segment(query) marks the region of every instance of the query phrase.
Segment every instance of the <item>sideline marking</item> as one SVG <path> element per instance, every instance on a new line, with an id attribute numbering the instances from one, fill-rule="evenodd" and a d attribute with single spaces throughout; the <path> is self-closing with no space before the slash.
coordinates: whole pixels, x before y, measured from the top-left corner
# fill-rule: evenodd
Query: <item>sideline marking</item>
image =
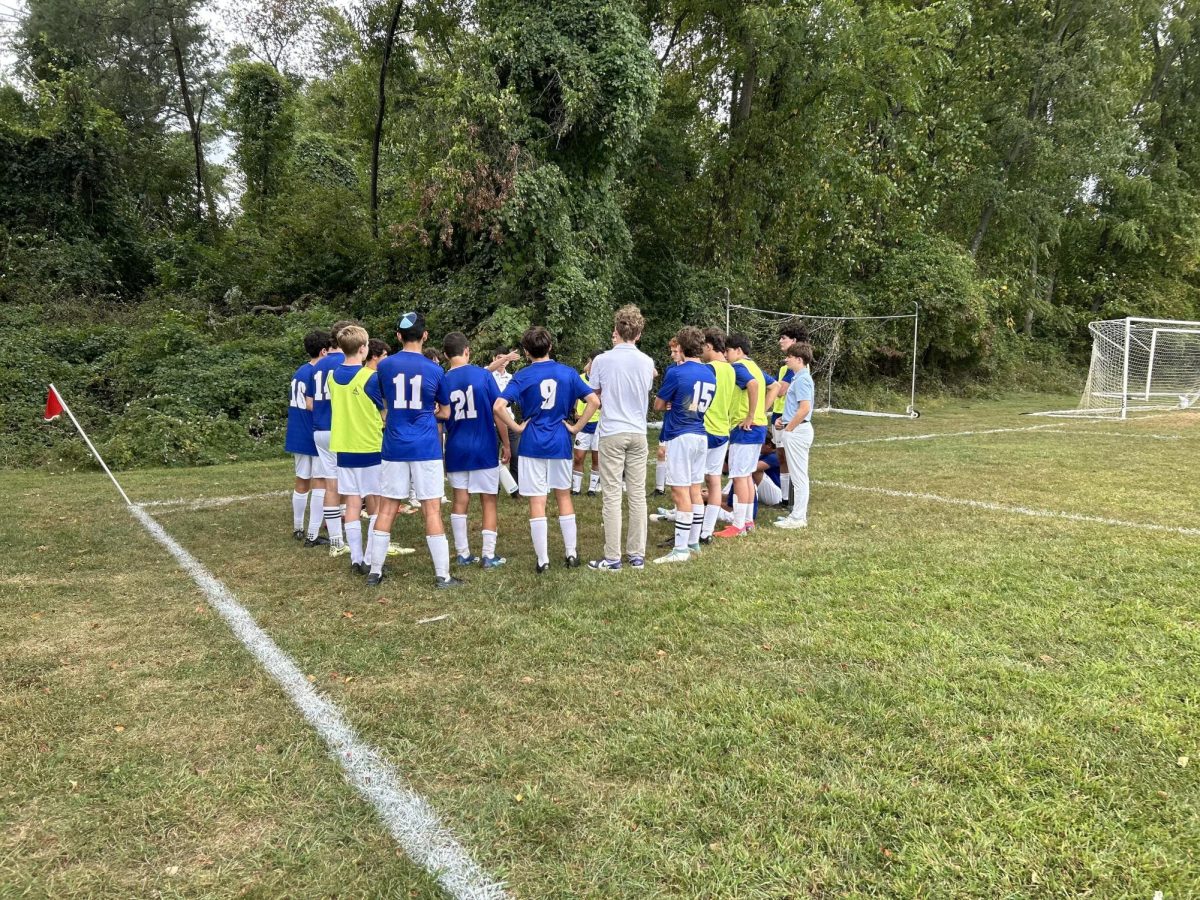
<path id="1" fill-rule="evenodd" d="M 914 435 L 900 435 L 876 438 L 851 440 L 827 443 L 816 443 L 813 447 L 834 447 L 885 442 L 930 440 L 935 438 L 969 436 L 1034 431 L 1036 430 L 1063 429 L 1063 423 L 1052 423 L 1040 425 L 1019 427 L 953 432 L 943 432 Z"/>
<path id="2" fill-rule="evenodd" d="M 946 497 L 929 493 L 904 491 L 832 481 L 814 480 L 813 485 L 850 491 L 874 494 L 898 498 L 934 502 L 1037 518 L 1055 518 L 1087 523 L 1129 528 L 1148 531 L 1173 533 L 1194 537 L 1200 536 L 1200 528 L 1137 522 L 1073 513 L 1009 505 L 986 501 Z"/>
<path id="3" fill-rule="evenodd" d="M 291 492 L 284 490 L 280 490 L 249 495 L 206 498 L 180 498 L 141 502 L 133 505 L 143 509 L 152 508 L 183 508 L 189 510 L 195 510 L 218 507 L 243 502 L 285 496 Z"/>
<path id="4" fill-rule="evenodd" d="M 353 787 L 373 807 L 409 858 L 426 869 L 455 900 L 501 900 L 508 897 L 503 884 L 485 873 L 439 819 L 431 805 L 403 781 L 399 774 L 372 746 L 363 742 L 344 718 L 338 706 L 316 691 L 296 664 L 254 620 L 229 589 L 163 529 L 149 513 L 134 504 L 129 509 L 149 534 L 164 547 L 201 589 L 208 602 L 276 682 L 323 739 Z"/>
<path id="5" fill-rule="evenodd" d="M 1183 435 L 1144 434 L 1135 432 L 1092 431 L 1074 430 L 1048 430 L 1044 433 L 1053 434 L 1065 434 L 1131 438 L 1137 438 L 1161 440 L 1181 440 Z"/>

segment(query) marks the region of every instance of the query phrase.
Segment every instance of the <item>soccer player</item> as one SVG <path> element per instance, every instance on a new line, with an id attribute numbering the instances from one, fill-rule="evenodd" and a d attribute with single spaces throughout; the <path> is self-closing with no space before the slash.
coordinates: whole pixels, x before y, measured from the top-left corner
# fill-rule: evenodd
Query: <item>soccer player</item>
<path id="1" fill-rule="evenodd" d="M 344 362 L 344 355 L 338 347 L 337 339 L 344 328 L 357 325 L 353 320 L 342 320 L 334 324 L 330 333 L 330 348 L 328 353 L 314 365 L 309 375 L 306 388 L 307 398 L 313 421 L 314 442 L 325 474 L 325 492 L 323 500 L 323 517 L 329 538 L 330 555 L 335 557 L 349 552 L 343 538 L 341 497 L 338 490 L 336 454 L 330 449 L 330 437 L 332 410 L 330 403 L 329 382 L 333 371 Z M 316 539 L 305 541 L 305 546 L 315 546 Z"/>
<path id="2" fill-rule="evenodd" d="M 517 457 L 519 450 L 519 434 L 505 429 L 509 436 L 510 457 L 507 465 L 501 465 L 500 482 L 502 488 L 511 498 L 518 497 L 518 488 L 514 474 L 517 466 Z M 517 349 L 508 351 L 497 351 L 487 368 L 496 382 L 500 393 L 504 390 L 513 377 L 507 370 L 508 365 L 520 359 L 521 353 Z"/>
<path id="3" fill-rule="evenodd" d="M 307 396 L 307 385 L 312 369 L 327 353 L 330 339 L 328 332 L 314 330 L 304 337 L 304 347 L 309 359 L 298 368 L 291 378 L 287 427 L 285 438 L 285 451 L 293 454 L 295 479 L 292 499 L 293 521 L 293 538 L 303 541 L 306 536 L 304 528 L 306 507 L 310 509 L 308 536 L 315 546 L 323 516 L 324 473 L 313 437 L 312 418 Z"/>
<path id="4" fill-rule="evenodd" d="M 765 373 L 749 356 L 752 348 L 748 338 L 741 334 L 730 334 L 726 340 L 725 358 L 733 368 L 737 390 L 734 394 L 733 419 L 739 423 L 731 431 L 729 441 L 729 474 L 734 484 L 735 495 L 733 523 L 715 534 L 718 538 L 730 538 L 744 535 L 753 528 L 751 517 L 755 495 L 755 489 L 752 477 L 758 465 L 761 447 L 767 436 L 767 423 L 765 407 L 767 388 L 777 380 Z"/>
<path id="5" fill-rule="evenodd" d="M 402 345 L 402 351 L 390 355 L 380 363 L 375 380 L 367 389 L 383 404 L 386 418 L 382 450 L 381 501 L 375 528 L 367 585 L 381 585 L 391 529 L 398 506 L 414 489 L 424 517 L 427 544 L 433 562 L 436 588 L 445 589 L 463 582 L 450 574 L 450 556 L 441 516 L 444 475 L 441 443 L 439 438 L 436 397 L 445 373 L 441 366 L 425 357 L 422 351 L 428 336 L 423 315 L 417 312 L 405 312 L 398 319 L 396 334 Z"/>
<path id="6" fill-rule="evenodd" d="M 500 467 L 508 462 L 509 445 L 507 428 L 497 428 L 494 404 L 501 394 L 495 380 L 487 370 L 470 363 L 471 351 L 467 337 L 462 332 L 451 332 L 443 340 L 443 350 L 450 367 L 441 381 L 436 398 L 439 405 L 439 417 L 445 418 L 445 469 L 454 494 L 450 520 L 455 544 L 456 562 L 460 565 L 471 565 L 480 561 L 483 569 L 496 568 L 506 563 L 506 559 L 496 555 L 498 524 L 497 503 Z M 469 545 L 468 512 L 471 494 L 479 494 L 482 510 L 482 559 L 471 554 Z M 500 465 L 496 465 L 498 429 L 501 443 Z"/>
<path id="7" fill-rule="evenodd" d="M 779 368 L 778 380 L 785 383 L 779 390 L 779 394 L 771 406 L 772 412 L 769 418 L 774 440 L 777 447 L 780 470 L 780 484 L 783 498 L 786 502 L 790 489 L 789 466 L 786 456 L 786 450 L 780 430 L 779 418 L 784 409 L 785 393 L 792 380 L 793 374 L 786 362 Z M 789 347 L 798 342 L 809 342 L 808 329 L 802 323 L 796 322 L 783 325 L 778 332 L 779 349 L 786 354 Z"/>
<path id="8" fill-rule="evenodd" d="M 655 485 L 654 496 L 662 496 L 666 493 L 668 464 L 667 460 L 669 451 L 668 440 L 660 431 L 656 452 L 655 465 Z M 668 368 L 668 373 L 674 366 L 683 362 L 677 337 L 671 337 L 668 342 L 668 347 L 671 364 Z"/>
<path id="9" fill-rule="evenodd" d="M 377 370 L 379 362 L 388 355 L 389 351 L 387 343 L 381 339 L 371 338 L 368 343 L 368 349 L 364 365 L 369 369 L 373 371 Z"/>
<path id="10" fill-rule="evenodd" d="M 733 419 L 733 403 L 738 389 L 734 370 L 724 356 L 726 336 L 719 328 L 708 328 L 703 332 L 704 340 L 703 361 L 714 370 L 716 389 L 715 395 L 706 412 L 704 420 L 708 448 L 706 459 L 707 502 L 700 537 L 700 544 L 710 543 L 721 509 L 721 484 L 726 462 L 730 434 L 737 423 Z"/>
<path id="11" fill-rule="evenodd" d="M 572 482 L 572 495 L 580 495 L 582 488 L 583 466 L 590 451 L 591 457 L 591 469 L 587 496 L 595 496 L 600 486 L 599 467 L 599 443 L 597 429 L 600 417 L 598 410 L 575 437 Z M 584 383 L 590 385 L 589 377 L 592 362 L 598 352 L 588 356 L 580 376 Z M 576 404 L 575 414 L 577 418 L 583 414 L 585 403 L 581 401 Z"/>
<path id="12" fill-rule="evenodd" d="M 786 392 L 784 411 L 780 420 L 795 487 L 792 512 L 787 516 L 777 519 L 774 524 L 785 529 L 807 528 L 807 510 L 809 494 L 808 459 L 814 436 L 811 420 L 815 389 L 811 376 L 812 348 L 808 342 L 795 342 L 787 349 L 787 364 L 794 377 Z"/>
<path id="13" fill-rule="evenodd" d="M 703 420 L 717 390 L 716 377 L 712 369 L 701 362 L 705 344 L 703 333 L 697 328 L 688 326 L 679 331 L 676 340 L 680 362 L 668 369 L 654 402 L 654 409 L 665 412 L 660 440 L 670 443 L 666 464 L 666 477 L 675 501 L 675 536 L 673 550 L 653 561 L 658 564 L 689 561 L 693 553 L 700 553 L 699 539 L 704 518 L 703 484 L 705 480 L 708 444 Z"/>
<path id="14" fill-rule="evenodd" d="M 536 573 L 541 574 L 549 569 L 548 533 L 546 516 L 548 492 L 553 491 L 556 499 L 567 568 L 579 567 L 576 520 L 570 492 L 571 482 L 572 439 L 586 424 L 599 406 L 599 398 L 574 369 L 551 359 L 552 339 L 548 329 L 535 325 L 524 333 L 521 343 L 530 364 L 516 372 L 494 405 L 499 421 L 522 434 L 518 476 L 519 492 L 530 502 L 530 530 L 537 558 Z M 575 403 L 581 399 L 585 401 L 583 413 L 569 426 L 566 420 Z M 524 421 L 518 426 L 509 409 L 509 403 L 520 404 Z"/>
<path id="15" fill-rule="evenodd" d="M 376 376 L 372 370 L 363 365 L 368 349 L 369 334 L 360 326 L 349 326 L 339 332 L 338 343 L 345 360 L 330 374 L 328 388 L 332 410 L 330 448 L 337 456 L 337 479 L 339 492 L 346 500 L 344 529 L 351 560 L 350 571 L 358 576 L 367 574 L 360 516 L 365 498 L 368 514 L 373 515 L 380 490 L 380 475 L 383 423 L 380 413 L 381 405 L 367 390 L 367 384 Z"/>

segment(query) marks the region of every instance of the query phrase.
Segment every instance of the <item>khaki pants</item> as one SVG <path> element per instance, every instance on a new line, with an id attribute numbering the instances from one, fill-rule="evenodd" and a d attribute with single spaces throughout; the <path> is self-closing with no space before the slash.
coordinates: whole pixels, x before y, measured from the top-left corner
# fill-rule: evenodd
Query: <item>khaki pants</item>
<path id="1" fill-rule="evenodd" d="M 621 560 L 622 498 L 622 482 L 625 485 L 630 519 L 625 552 L 632 557 L 645 557 L 647 531 L 646 480 L 648 453 L 647 439 L 645 433 L 624 433 L 600 437 L 599 442 L 599 461 L 603 503 L 603 520 L 605 539 L 605 559 Z"/>

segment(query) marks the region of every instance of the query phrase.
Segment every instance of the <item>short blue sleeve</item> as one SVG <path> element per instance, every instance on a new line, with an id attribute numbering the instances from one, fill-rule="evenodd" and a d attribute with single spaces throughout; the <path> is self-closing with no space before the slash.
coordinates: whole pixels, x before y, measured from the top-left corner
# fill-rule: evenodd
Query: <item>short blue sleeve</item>
<path id="1" fill-rule="evenodd" d="M 523 381 L 519 377 L 520 373 L 516 373 L 500 395 L 508 404 L 519 404 L 520 392 Z"/>
<path id="2" fill-rule="evenodd" d="M 777 379 L 768 373 L 764 371 L 763 374 L 765 385 L 769 386 L 776 383 Z"/>
<path id="3" fill-rule="evenodd" d="M 315 376 L 316 372 L 316 366 L 314 365 L 309 367 L 304 383 L 305 385 L 305 394 L 306 398 L 315 398 L 316 386 Z"/>
<path id="4" fill-rule="evenodd" d="M 677 367 L 673 366 L 666 373 L 663 378 L 661 386 L 656 395 L 657 398 L 666 401 L 670 400 L 675 387 Z"/>
<path id="5" fill-rule="evenodd" d="M 385 404 L 380 386 L 378 372 L 374 372 L 367 380 L 364 386 L 364 392 L 375 404 L 379 409 L 383 409 Z"/>
<path id="6" fill-rule="evenodd" d="M 439 381 L 436 392 L 435 397 L 436 402 L 444 406 L 449 405 L 449 387 L 445 378 Z"/>
<path id="7" fill-rule="evenodd" d="M 744 389 L 751 380 L 753 380 L 748 369 L 740 362 L 732 365 L 735 375 L 735 380 L 738 387 Z"/>

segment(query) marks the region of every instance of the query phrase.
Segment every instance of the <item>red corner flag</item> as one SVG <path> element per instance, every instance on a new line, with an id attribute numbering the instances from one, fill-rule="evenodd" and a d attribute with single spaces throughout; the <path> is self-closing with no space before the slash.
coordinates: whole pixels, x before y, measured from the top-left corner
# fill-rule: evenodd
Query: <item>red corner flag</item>
<path id="1" fill-rule="evenodd" d="M 47 398 L 44 419 L 46 421 L 51 421 L 59 417 L 64 412 L 64 407 L 56 389 L 51 385 Z"/>

